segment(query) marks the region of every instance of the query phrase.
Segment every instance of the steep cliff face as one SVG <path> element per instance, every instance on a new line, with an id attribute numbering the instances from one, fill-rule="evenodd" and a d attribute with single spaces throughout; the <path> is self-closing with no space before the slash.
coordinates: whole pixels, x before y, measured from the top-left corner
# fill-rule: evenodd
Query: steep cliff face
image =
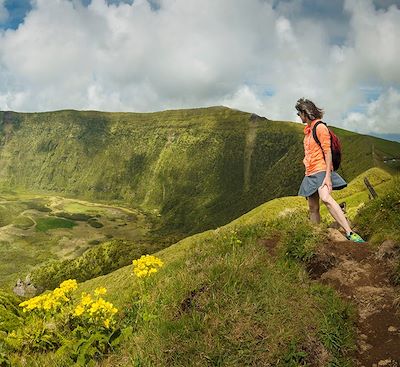
<path id="1" fill-rule="evenodd" d="M 120 200 L 132 205 L 160 213 L 167 228 L 190 233 L 224 224 L 265 201 L 283 195 L 295 195 L 303 174 L 302 157 L 302 128 L 300 124 L 272 121 L 247 113 L 222 107 L 169 111 L 154 113 L 112 113 L 70 110 L 41 113 L 0 112 L 0 184 L 4 187 L 53 191 L 67 195 L 89 199 Z M 349 180 L 372 166 L 380 165 L 384 155 L 400 156 L 400 144 L 337 130 L 343 141 L 345 153 L 343 168 L 345 178 Z"/>

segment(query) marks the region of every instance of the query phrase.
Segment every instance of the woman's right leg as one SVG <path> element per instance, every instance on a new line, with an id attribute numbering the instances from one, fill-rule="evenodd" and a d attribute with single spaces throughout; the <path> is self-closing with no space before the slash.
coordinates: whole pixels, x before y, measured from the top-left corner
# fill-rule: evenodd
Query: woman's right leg
<path id="1" fill-rule="evenodd" d="M 308 196 L 308 201 L 310 217 L 311 222 L 314 223 L 319 224 L 321 219 L 320 216 L 320 206 L 319 195 L 318 191 L 309 197 Z"/>

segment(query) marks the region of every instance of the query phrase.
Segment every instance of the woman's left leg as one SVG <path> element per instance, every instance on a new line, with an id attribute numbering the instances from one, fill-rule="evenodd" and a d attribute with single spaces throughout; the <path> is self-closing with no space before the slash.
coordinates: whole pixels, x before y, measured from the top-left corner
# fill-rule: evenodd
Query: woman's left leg
<path id="1" fill-rule="evenodd" d="M 320 197 L 323 202 L 327 207 L 328 210 L 332 216 L 346 232 L 346 234 L 350 233 L 351 229 L 349 224 L 346 218 L 339 205 L 333 198 L 330 194 L 326 185 L 318 189 L 318 192 Z"/>
<path id="2" fill-rule="evenodd" d="M 319 224 L 321 220 L 320 213 L 320 209 L 319 196 L 318 192 L 315 192 L 314 194 L 309 197 L 308 196 L 308 200 L 310 219 L 312 223 L 314 223 Z"/>

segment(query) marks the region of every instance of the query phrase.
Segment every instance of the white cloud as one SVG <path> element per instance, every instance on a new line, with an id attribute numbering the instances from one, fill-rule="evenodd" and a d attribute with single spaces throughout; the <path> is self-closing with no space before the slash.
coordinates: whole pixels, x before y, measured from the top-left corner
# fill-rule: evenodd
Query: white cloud
<path id="1" fill-rule="evenodd" d="M 376 132 L 377 133 L 399 133 L 400 121 L 400 92 L 392 88 L 390 88 L 383 93 L 382 93 L 378 99 L 369 103 L 364 113 L 356 112 L 350 113 L 344 121 L 345 126 L 349 129 L 364 133 Z"/>
<path id="2" fill-rule="evenodd" d="M 93 0 L 88 7 L 81 6 L 80 0 L 35 0 L 33 9 L 17 30 L 8 30 L 0 35 L 0 109 L 12 109 L 22 111 L 38 111 L 68 108 L 116 111 L 153 111 L 166 109 L 225 104 L 231 107 L 257 113 L 273 119 L 296 120 L 294 106 L 297 99 L 304 96 L 312 99 L 326 110 L 326 119 L 337 126 L 345 126 L 351 130 L 360 129 L 360 119 L 368 114 L 346 114 L 350 109 L 368 102 L 365 87 L 378 87 L 385 93 L 382 97 L 395 93 L 400 84 L 400 77 L 396 56 L 400 54 L 400 11 L 394 7 L 377 11 L 370 0 L 346 0 L 345 7 L 350 23 L 343 29 L 343 20 L 337 21 L 342 30 L 334 30 L 334 17 L 328 24 L 322 19 L 299 16 L 300 0 L 286 1 L 276 8 L 272 8 L 272 1 L 236 0 L 157 0 L 157 10 L 152 9 L 148 1 L 139 0 L 129 3 L 108 4 L 105 0 Z M 371 131 L 389 132 L 389 126 L 376 118 L 371 126 Z M 331 40 L 338 35 L 345 35 L 345 43 L 334 45 Z"/>
<path id="3" fill-rule="evenodd" d="M 248 86 L 241 86 L 232 96 L 228 96 L 228 97 L 222 101 L 222 105 L 233 108 L 237 109 L 250 111 L 255 113 L 259 113 L 263 114 L 265 111 L 264 106 L 261 100 L 257 96 L 255 92 Z"/>
<path id="4" fill-rule="evenodd" d="M 268 37 L 263 38 L 273 18 L 273 13 L 269 5 L 256 2 L 250 5 L 243 0 L 213 2 L 199 10 L 197 0 L 164 0 L 159 11 L 152 11 L 148 2 L 138 0 L 131 4 L 108 5 L 104 0 L 93 0 L 88 8 L 63 0 L 51 2 L 36 0 L 36 6 L 17 31 L 7 31 L 0 40 L 1 79 L 13 75 L 1 88 L 3 93 L 22 89 L 32 95 L 18 105 L 10 102 L 14 109 L 33 110 L 66 107 L 85 108 L 88 104 L 86 91 L 94 84 L 101 84 L 98 89 L 109 90 L 121 95 L 119 108 L 127 110 L 150 110 L 215 102 L 238 87 L 246 77 L 251 78 L 255 68 L 260 67 L 258 48 L 268 48 L 270 41 Z M 103 109 L 110 110 L 111 106 L 104 100 Z M 138 88 L 144 88 L 142 97 Z M 148 93 L 149 99 L 142 98 Z"/>
<path id="5" fill-rule="evenodd" d="M 396 6 L 392 6 L 386 11 L 380 10 L 376 10 L 370 1 L 360 0 L 346 0 L 345 5 L 345 9 L 351 13 L 351 28 L 348 39 L 350 47 L 347 50 L 347 61 L 346 66 L 352 74 L 349 77 L 355 81 L 362 80 L 386 84 L 400 83 L 400 70 L 398 67 L 398 57 L 400 54 L 400 44 L 398 41 L 400 37 L 400 10 Z"/>

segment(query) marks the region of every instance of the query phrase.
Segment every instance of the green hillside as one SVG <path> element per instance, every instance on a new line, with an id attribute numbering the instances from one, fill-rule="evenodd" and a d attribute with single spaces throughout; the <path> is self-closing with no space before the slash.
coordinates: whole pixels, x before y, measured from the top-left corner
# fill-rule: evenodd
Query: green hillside
<path id="1" fill-rule="evenodd" d="M 295 195 L 303 174 L 302 157 L 302 146 L 303 128 L 300 124 L 272 121 L 247 113 L 223 107 L 213 107 L 187 110 L 166 111 L 155 113 L 112 113 L 70 110 L 41 113 L 0 112 L 0 185 L 6 189 L 36 192 L 52 192 L 67 196 L 96 201 L 102 200 L 131 206 L 160 216 L 162 233 L 176 232 L 183 234 L 194 233 L 224 224 L 268 200 L 282 196 Z M 397 170 L 382 162 L 387 157 L 400 157 L 400 144 L 337 129 L 338 135 L 342 138 L 344 149 L 344 160 L 342 174 L 349 181 L 369 168 L 377 166 Z"/>
<path id="2" fill-rule="evenodd" d="M 332 289 L 310 280 L 302 264 L 308 261 L 319 246 L 326 241 L 326 225 L 312 227 L 307 218 L 304 199 L 292 197 L 284 197 L 267 202 L 225 226 L 188 237 L 156 254 L 165 264 L 152 278 L 142 280 L 134 276 L 131 265 L 80 284 L 74 295 L 79 302 L 81 292 L 92 292 L 102 286 L 107 288 L 106 298 L 118 307 L 118 327 L 129 331 L 114 350 L 105 359 L 98 355 L 97 366 L 243 366 L 352 366 L 350 356 L 355 347 L 354 314 L 353 306 L 341 299 Z M 2 298 L 0 303 L 8 301 L 8 309 L 3 326 L 6 349 L 17 350 L 8 356 L 16 366 L 68 366 L 81 357 L 80 365 L 88 365 L 85 361 L 98 346 L 92 339 L 77 347 L 81 341 L 66 331 L 74 323 L 56 323 L 56 327 L 65 330 L 61 343 L 69 343 L 69 338 L 75 338 L 75 344 L 56 353 L 52 351 L 60 343 L 60 336 L 53 332 L 54 323 L 34 324 L 26 322 L 23 334 L 11 332 L 27 318 L 10 307 L 18 301 Z M 393 179 L 378 168 L 367 171 L 351 183 L 341 199 L 347 202 L 353 214 L 351 218 L 360 225 L 361 234 L 371 236 L 376 231 L 380 231 L 390 212 L 398 215 L 399 179 Z M 360 202 L 360 194 L 366 194 L 366 188 L 360 184 L 366 175 L 371 180 L 381 199 L 372 202 L 365 195 Z M 388 238 L 400 240 L 399 221 L 390 224 L 391 230 Z M 377 222 L 371 232 L 365 224 L 369 222 Z M 352 211 L 365 203 L 365 209 Z M 34 331 L 42 324 L 41 333 Z M 384 209 L 385 217 L 378 213 Z M 23 344 L 20 338 L 28 341 Z"/>

